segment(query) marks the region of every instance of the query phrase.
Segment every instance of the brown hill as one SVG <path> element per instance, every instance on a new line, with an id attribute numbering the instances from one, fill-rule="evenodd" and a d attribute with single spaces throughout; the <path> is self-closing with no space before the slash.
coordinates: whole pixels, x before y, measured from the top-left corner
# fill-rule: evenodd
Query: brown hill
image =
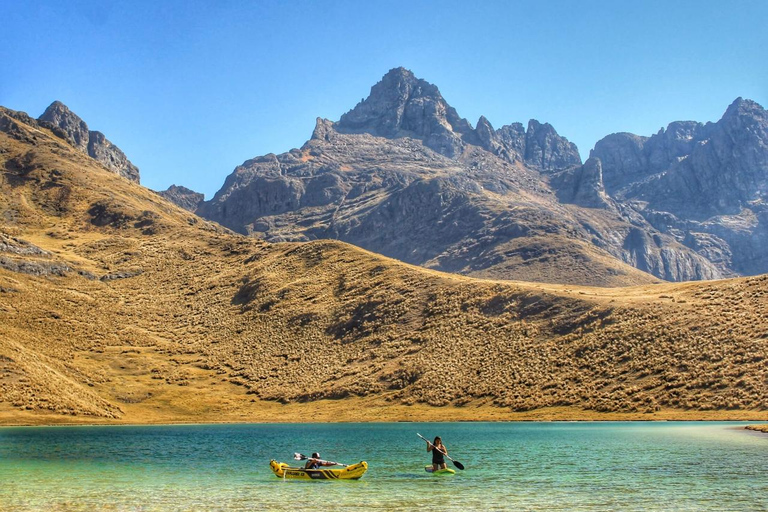
<path id="1" fill-rule="evenodd" d="M 269 243 L 237 235 L 182 210 L 153 192 L 115 175 L 24 114 L 0 110 L 0 423 L 74 421 L 160 421 L 643 417 L 647 418 L 698 417 L 764 418 L 767 404 L 766 379 L 768 277 L 714 282 L 607 289 L 478 280 L 414 267 L 337 242 Z"/>

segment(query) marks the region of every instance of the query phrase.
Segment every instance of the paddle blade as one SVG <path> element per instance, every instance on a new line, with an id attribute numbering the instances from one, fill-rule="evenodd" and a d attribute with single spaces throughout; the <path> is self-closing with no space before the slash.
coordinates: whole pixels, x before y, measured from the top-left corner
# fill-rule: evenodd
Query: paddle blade
<path id="1" fill-rule="evenodd" d="M 294 460 L 306 460 L 307 458 L 307 456 L 300 453 L 294 453 Z"/>
<path id="2" fill-rule="evenodd" d="M 465 469 L 464 465 L 460 462 L 455 460 L 451 461 L 453 462 L 454 466 L 460 470 L 464 470 Z"/>

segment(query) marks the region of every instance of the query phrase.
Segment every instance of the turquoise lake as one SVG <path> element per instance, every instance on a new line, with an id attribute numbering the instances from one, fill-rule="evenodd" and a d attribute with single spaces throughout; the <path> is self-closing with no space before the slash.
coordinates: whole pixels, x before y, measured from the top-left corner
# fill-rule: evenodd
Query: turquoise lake
<path id="1" fill-rule="evenodd" d="M 743 431 L 743 423 L 680 422 L 544 423 L 482 423 L 270 424 L 93 427 L 0 427 L 0 510 L 28 511 L 111 510 L 139 511 L 344 509 L 361 510 L 546 510 L 581 511 L 638 510 L 745 511 L 768 510 L 768 435 Z M 270 458 L 291 463 L 294 451 L 308 454 L 318 450 L 324 458 L 348 463 L 366 460 L 371 467 L 359 481 L 294 481 L 277 479 L 269 469 Z M 416 432 L 430 438 L 440 434 L 451 455 L 467 468 L 449 477 L 430 476 L 422 469 L 431 460 Z"/>

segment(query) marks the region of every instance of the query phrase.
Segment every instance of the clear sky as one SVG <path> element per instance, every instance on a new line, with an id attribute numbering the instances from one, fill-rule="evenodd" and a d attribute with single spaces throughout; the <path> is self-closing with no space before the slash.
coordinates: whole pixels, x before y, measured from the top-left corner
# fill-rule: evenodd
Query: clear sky
<path id="1" fill-rule="evenodd" d="M 768 0 L 678 1 L 513 1 L 236 0 L 179 1 L 0 0 L 0 105 L 38 117 L 51 102 L 58 99 L 120 147 L 140 169 L 143 185 L 162 190 L 175 182 L 212 196 L 235 166 L 250 158 L 301 146 L 310 136 L 317 116 L 335 120 L 361 100 L 388 70 L 401 65 L 439 87 L 445 99 L 473 124 L 484 114 L 495 127 L 532 118 L 551 123 L 559 133 L 577 144 L 584 159 L 599 138 L 621 130 L 648 136 L 674 120 L 716 121 L 736 97 L 743 96 L 768 107 Z"/>

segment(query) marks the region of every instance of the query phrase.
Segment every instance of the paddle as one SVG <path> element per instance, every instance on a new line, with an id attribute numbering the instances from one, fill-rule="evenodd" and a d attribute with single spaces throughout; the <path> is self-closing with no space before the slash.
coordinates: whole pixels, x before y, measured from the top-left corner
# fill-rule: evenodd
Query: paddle
<path id="1" fill-rule="evenodd" d="M 417 433 L 418 437 L 425 441 L 435 449 L 441 453 L 446 457 L 453 462 L 454 466 L 461 470 L 465 469 L 464 465 L 460 462 L 455 460 L 449 456 L 442 450 L 438 448 L 431 442 L 427 439 L 422 436 L 421 434 Z"/>
<path id="2" fill-rule="evenodd" d="M 338 465 L 346 467 L 348 467 L 348 464 L 345 464 L 331 461 L 327 461 L 320 459 L 315 459 L 322 463 L 326 463 L 330 465 Z M 294 460 L 306 460 L 312 458 L 300 453 L 294 453 Z"/>

